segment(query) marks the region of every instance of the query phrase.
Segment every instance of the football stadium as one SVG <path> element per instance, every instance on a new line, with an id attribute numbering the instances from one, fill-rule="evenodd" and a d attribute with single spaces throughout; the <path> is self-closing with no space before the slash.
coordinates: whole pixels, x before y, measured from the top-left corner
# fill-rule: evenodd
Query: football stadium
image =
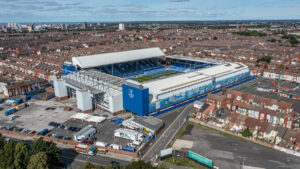
<path id="1" fill-rule="evenodd" d="M 201 58 L 184 56 L 167 56 L 158 48 L 148 48 L 129 51 L 100 54 L 87 56 L 73 57 L 71 62 L 64 62 L 62 77 L 54 81 L 55 94 L 58 99 L 64 99 L 71 98 L 76 99 L 77 104 L 77 108 L 83 112 L 91 112 L 98 109 L 113 113 L 128 111 L 141 116 L 150 115 L 192 99 L 194 99 L 202 95 L 219 90 L 224 87 L 239 83 L 250 78 L 250 72 L 247 66 L 241 63 L 237 63 L 218 61 L 205 58 Z"/>

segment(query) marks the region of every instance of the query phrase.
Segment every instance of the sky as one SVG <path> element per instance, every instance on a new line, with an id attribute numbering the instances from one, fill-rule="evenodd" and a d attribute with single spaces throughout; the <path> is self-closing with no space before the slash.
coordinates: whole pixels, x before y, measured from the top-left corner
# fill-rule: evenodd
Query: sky
<path id="1" fill-rule="evenodd" d="M 46 22 L 107 22 L 144 21 L 174 21 L 203 20 L 244 20 L 287 19 L 300 19 L 300 0 L 0 0 L 0 22 Z"/>

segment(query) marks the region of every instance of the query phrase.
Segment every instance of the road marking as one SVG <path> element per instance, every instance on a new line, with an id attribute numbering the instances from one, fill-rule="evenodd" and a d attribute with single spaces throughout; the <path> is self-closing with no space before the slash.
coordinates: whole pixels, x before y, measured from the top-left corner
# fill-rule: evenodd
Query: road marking
<path id="1" fill-rule="evenodd" d="M 144 155 L 142 158 L 143 160 L 145 158 L 156 145 L 156 144 L 160 143 L 158 142 L 163 138 L 167 138 L 165 137 L 161 137 L 165 135 L 164 134 L 168 131 L 171 126 L 173 126 L 174 123 L 178 121 L 177 120 L 181 117 L 181 113 L 185 111 L 185 109 L 189 106 L 187 105 L 180 113 L 177 117 L 169 126 L 164 132 L 164 133 L 161 134 L 161 135 L 150 148 Z"/>
<path id="2" fill-rule="evenodd" d="M 171 142 L 174 137 L 178 132 L 181 128 L 181 126 L 175 131 L 175 132 L 171 138 L 168 142 L 164 147 L 165 149 L 167 145 Z M 185 108 L 188 108 L 189 106 L 188 104 Z M 184 108 L 183 112 L 186 110 Z M 180 124 L 182 125 L 184 123 Z"/>

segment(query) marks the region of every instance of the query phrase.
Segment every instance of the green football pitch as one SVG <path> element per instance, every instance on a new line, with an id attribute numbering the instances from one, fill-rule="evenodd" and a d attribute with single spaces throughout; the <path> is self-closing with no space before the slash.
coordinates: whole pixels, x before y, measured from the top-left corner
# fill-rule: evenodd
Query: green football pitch
<path id="1" fill-rule="evenodd" d="M 167 70 L 165 71 L 156 73 L 139 77 L 132 79 L 133 80 L 137 81 L 141 83 L 152 80 L 156 79 L 160 79 L 163 78 L 177 74 L 181 73 L 176 71 L 171 70 Z"/>

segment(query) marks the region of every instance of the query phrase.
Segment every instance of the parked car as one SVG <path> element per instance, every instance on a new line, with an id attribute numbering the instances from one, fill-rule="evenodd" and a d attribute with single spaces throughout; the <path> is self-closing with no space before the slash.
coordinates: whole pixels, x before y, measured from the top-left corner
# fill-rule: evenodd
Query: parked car
<path id="1" fill-rule="evenodd" d="M 30 134 L 36 134 L 36 131 L 31 131 Z"/>
<path id="2" fill-rule="evenodd" d="M 65 127 L 65 125 L 61 124 L 59 127 L 59 128 L 64 129 Z"/>
<path id="3" fill-rule="evenodd" d="M 55 138 L 59 138 L 60 137 L 56 134 L 52 134 L 51 137 Z"/>
<path id="4" fill-rule="evenodd" d="M 62 139 L 67 140 L 71 140 L 71 137 L 67 136 L 63 136 Z"/>
<path id="5" fill-rule="evenodd" d="M 89 140 L 84 140 L 83 143 L 86 144 L 92 145 L 93 143 L 93 141 Z"/>
<path id="6" fill-rule="evenodd" d="M 48 123 L 49 126 L 53 126 L 54 124 L 54 122 L 52 121 Z"/>
<path id="7" fill-rule="evenodd" d="M 76 132 L 77 132 L 81 130 L 81 128 L 77 128 L 76 126 L 75 131 Z"/>
<path id="8" fill-rule="evenodd" d="M 17 127 L 15 126 L 9 126 L 8 125 L 7 130 L 11 130 L 11 131 L 15 128 Z"/>
<path id="9" fill-rule="evenodd" d="M 30 133 L 32 131 L 28 129 L 25 129 L 27 130 L 23 133 Z"/>
<path id="10" fill-rule="evenodd" d="M 23 132 L 21 131 L 25 128 L 20 128 L 19 127 L 18 132 Z"/>
<path id="11" fill-rule="evenodd" d="M 15 127 L 11 130 L 17 132 L 18 132 L 19 128 L 17 127 Z"/>
<path id="12" fill-rule="evenodd" d="M 73 131 L 73 128 L 75 128 L 71 126 L 69 127 L 68 128 L 69 131 Z"/>

